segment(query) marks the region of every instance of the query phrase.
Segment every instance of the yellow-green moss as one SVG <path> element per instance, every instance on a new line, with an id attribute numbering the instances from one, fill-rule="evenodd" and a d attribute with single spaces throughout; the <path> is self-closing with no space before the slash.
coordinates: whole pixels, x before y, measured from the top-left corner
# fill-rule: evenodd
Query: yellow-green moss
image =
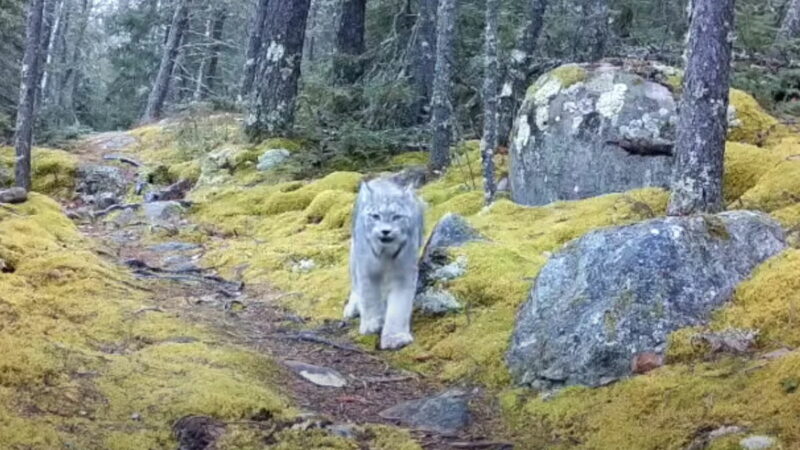
<path id="1" fill-rule="evenodd" d="M 782 139 L 767 150 L 775 157 L 776 161 L 772 168 L 761 176 L 755 186 L 744 193 L 741 198 L 741 207 L 771 212 L 800 202 L 800 139 L 796 137 Z"/>
<path id="2" fill-rule="evenodd" d="M 780 160 L 780 156 L 768 150 L 747 144 L 729 142 L 726 147 L 725 158 L 724 191 L 726 205 L 738 199 L 746 192 L 755 186 L 761 178 L 765 174 L 776 166 Z"/>
<path id="3" fill-rule="evenodd" d="M 280 418 L 293 414 L 286 401 L 275 389 L 276 370 L 270 359 L 223 343 L 207 331 L 164 311 L 150 310 L 145 290 L 135 289 L 136 282 L 125 273 L 101 260 L 55 202 L 34 192 L 25 204 L 0 207 L 0 257 L 7 267 L 0 275 L 0 404 L 0 431 L 4 446 L 11 448 L 173 448 L 170 424 L 184 414 L 207 414 L 224 421 L 244 419 L 263 408 Z M 139 415 L 141 420 L 131 420 L 133 414 Z"/>
<path id="4" fill-rule="evenodd" d="M 32 152 L 32 190 L 47 195 L 59 197 L 69 197 L 74 190 L 75 178 L 78 162 L 75 156 L 61 150 L 34 148 Z M 16 160 L 13 149 L 9 147 L 0 147 L 0 165 L 12 170 Z"/>
<path id="5" fill-rule="evenodd" d="M 171 178 L 178 180 L 188 180 L 194 183 L 196 183 L 200 177 L 201 173 L 201 166 L 199 162 L 195 161 L 188 161 L 183 163 L 175 164 L 169 167 L 169 174 Z"/>
<path id="6" fill-rule="evenodd" d="M 412 439 L 408 431 L 392 427 L 380 425 L 370 425 L 366 427 L 365 433 L 371 437 L 369 444 L 370 450 L 422 450 L 422 447 Z"/>
<path id="7" fill-rule="evenodd" d="M 430 155 L 428 152 L 418 151 L 416 152 L 406 152 L 392 157 L 390 161 L 390 167 L 397 168 L 428 165 Z"/>
<path id="8" fill-rule="evenodd" d="M 566 64 L 551 71 L 550 75 L 561 82 L 562 88 L 565 89 L 573 85 L 586 80 L 588 76 L 588 72 L 582 67 L 576 64 Z"/>
<path id="9" fill-rule="evenodd" d="M 731 106 L 735 109 L 736 125 L 730 123 L 728 139 L 732 141 L 741 142 L 756 145 L 761 145 L 766 142 L 771 133 L 778 131 L 779 122 L 765 111 L 752 96 L 742 91 L 735 89 L 731 89 L 729 98 Z"/>

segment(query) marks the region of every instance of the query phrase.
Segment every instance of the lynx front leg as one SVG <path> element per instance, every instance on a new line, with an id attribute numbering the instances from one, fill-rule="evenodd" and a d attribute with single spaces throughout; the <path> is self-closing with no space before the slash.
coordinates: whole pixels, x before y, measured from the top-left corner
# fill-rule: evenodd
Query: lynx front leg
<path id="1" fill-rule="evenodd" d="M 380 349 L 388 349 L 392 350 L 401 348 L 411 343 L 413 340 L 410 329 L 415 289 L 415 281 L 408 279 L 401 280 L 390 289 L 387 302 L 387 308 L 385 322 L 382 332 Z"/>
<path id="2" fill-rule="evenodd" d="M 358 305 L 361 318 L 359 330 L 362 335 L 380 334 L 384 321 L 385 306 L 382 298 L 379 284 L 366 277 L 361 282 L 362 286 L 359 287 L 358 294 Z"/>
<path id="3" fill-rule="evenodd" d="M 349 299 L 344 309 L 343 316 L 344 320 L 348 320 L 357 318 L 360 314 L 360 301 L 359 297 L 354 289 L 350 293 Z"/>

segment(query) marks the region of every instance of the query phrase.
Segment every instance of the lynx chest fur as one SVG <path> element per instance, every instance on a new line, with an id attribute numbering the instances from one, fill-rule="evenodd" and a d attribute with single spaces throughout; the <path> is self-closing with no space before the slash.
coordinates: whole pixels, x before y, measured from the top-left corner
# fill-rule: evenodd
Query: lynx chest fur
<path id="1" fill-rule="evenodd" d="M 377 179 L 362 184 L 357 197 L 353 215 L 350 261 L 351 293 L 344 312 L 345 319 L 360 317 L 360 333 L 365 334 L 381 334 L 381 349 L 398 349 L 414 341 L 410 329 L 413 304 L 418 274 L 417 260 L 423 237 L 423 205 L 412 189 L 403 187 L 388 179 Z"/>

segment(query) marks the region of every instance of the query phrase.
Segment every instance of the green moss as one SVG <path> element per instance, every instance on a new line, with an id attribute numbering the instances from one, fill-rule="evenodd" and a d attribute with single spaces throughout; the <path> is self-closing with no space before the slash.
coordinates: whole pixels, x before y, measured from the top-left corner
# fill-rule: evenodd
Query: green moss
<path id="1" fill-rule="evenodd" d="M 731 89 L 730 94 L 730 104 L 735 110 L 736 123 L 729 126 L 728 140 L 756 145 L 763 145 L 772 134 L 781 131 L 778 120 L 768 114 L 758 103 L 753 97 L 742 91 L 735 89 Z"/>
<path id="2" fill-rule="evenodd" d="M 188 180 L 195 184 L 201 176 L 201 166 L 199 162 L 195 161 L 189 161 L 187 162 L 171 165 L 168 170 L 170 178 L 177 180 Z"/>
<path id="3" fill-rule="evenodd" d="M 369 448 L 372 450 L 422 450 L 422 447 L 412 439 L 408 431 L 392 427 L 380 425 L 371 425 L 366 427 L 365 434 L 370 436 Z"/>
<path id="4" fill-rule="evenodd" d="M 263 408 L 277 417 L 287 417 L 294 413 L 274 386 L 278 379 L 274 364 L 263 356 L 225 344 L 205 329 L 186 323 L 168 312 L 142 312 L 151 306 L 136 281 L 124 272 L 100 259 L 55 202 L 34 192 L 26 203 L 0 208 L 0 257 L 7 267 L 0 275 L 0 353 L 0 435 L 8 448 L 175 448 L 170 431 L 171 422 L 185 414 L 207 414 L 227 422 L 247 418 Z M 176 337 L 189 338 L 188 344 L 173 342 Z M 135 412 L 142 420 L 130 419 Z"/>
<path id="5" fill-rule="evenodd" d="M 74 190 L 75 178 L 78 162 L 76 157 L 64 151 L 51 149 L 35 148 L 32 151 L 32 190 L 47 195 L 63 198 L 71 196 Z M 0 147 L 0 165 L 13 172 L 15 161 L 14 150 L 9 147 Z"/>
<path id="6" fill-rule="evenodd" d="M 305 146 L 301 141 L 285 138 L 270 138 L 259 144 L 256 148 L 258 152 L 259 156 L 268 150 L 279 149 L 283 149 L 292 152 L 300 151 Z"/>
<path id="7" fill-rule="evenodd" d="M 747 144 L 729 142 L 726 147 L 725 158 L 724 189 L 725 203 L 730 204 L 736 201 L 746 192 L 755 186 L 764 175 L 778 164 L 780 156 L 768 150 Z"/>
<path id="8" fill-rule="evenodd" d="M 777 159 L 775 165 L 760 177 L 755 185 L 744 193 L 741 198 L 741 206 L 750 209 L 756 209 L 768 212 L 775 211 L 796 204 L 800 199 L 800 139 L 793 137 L 781 140 L 767 150 Z"/>
<path id="9" fill-rule="evenodd" d="M 428 152 L 419 151 L 415 152 L 406 152 L 392 157 L 390 161 L 390 166 L 394 168 L 398 168 L 418 166 L 425 166 L 429 163 L 430 155 Z"/>
<path id="10" fill-rule="evenodd" d="M 551 71 L 550 75 L 561 82 L 562 88 L 565 89 L 573 85 L 586 80 L 588 76 L 588 72 L 582 67 L 576 64 L 566 64 Z"/>

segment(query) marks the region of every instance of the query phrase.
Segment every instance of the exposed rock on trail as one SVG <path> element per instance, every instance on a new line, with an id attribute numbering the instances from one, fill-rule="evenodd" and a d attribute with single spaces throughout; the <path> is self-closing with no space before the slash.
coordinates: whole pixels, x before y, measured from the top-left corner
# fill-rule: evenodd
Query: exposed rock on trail
<path id="1" fill-rule="evenodd" d="M 705 324 L 712 311 L 730 299 L 734 289 L 756 266 L 785 249 L 784 234 L 779 225 L 765 214 L 743 211 L 734 211 L 712 216 L 657 219 L 634 225 L 593 232 L 571 243 L 551 258 L 539 274 L 528 301 L 519 312 L 508 359 L 510 370 L 518 383 L 544 388 L 577 384 L 600 386 L 631 374 L 633 359 L 645 352 L 663 353 L 669 333 L 683 327 Z"/>

